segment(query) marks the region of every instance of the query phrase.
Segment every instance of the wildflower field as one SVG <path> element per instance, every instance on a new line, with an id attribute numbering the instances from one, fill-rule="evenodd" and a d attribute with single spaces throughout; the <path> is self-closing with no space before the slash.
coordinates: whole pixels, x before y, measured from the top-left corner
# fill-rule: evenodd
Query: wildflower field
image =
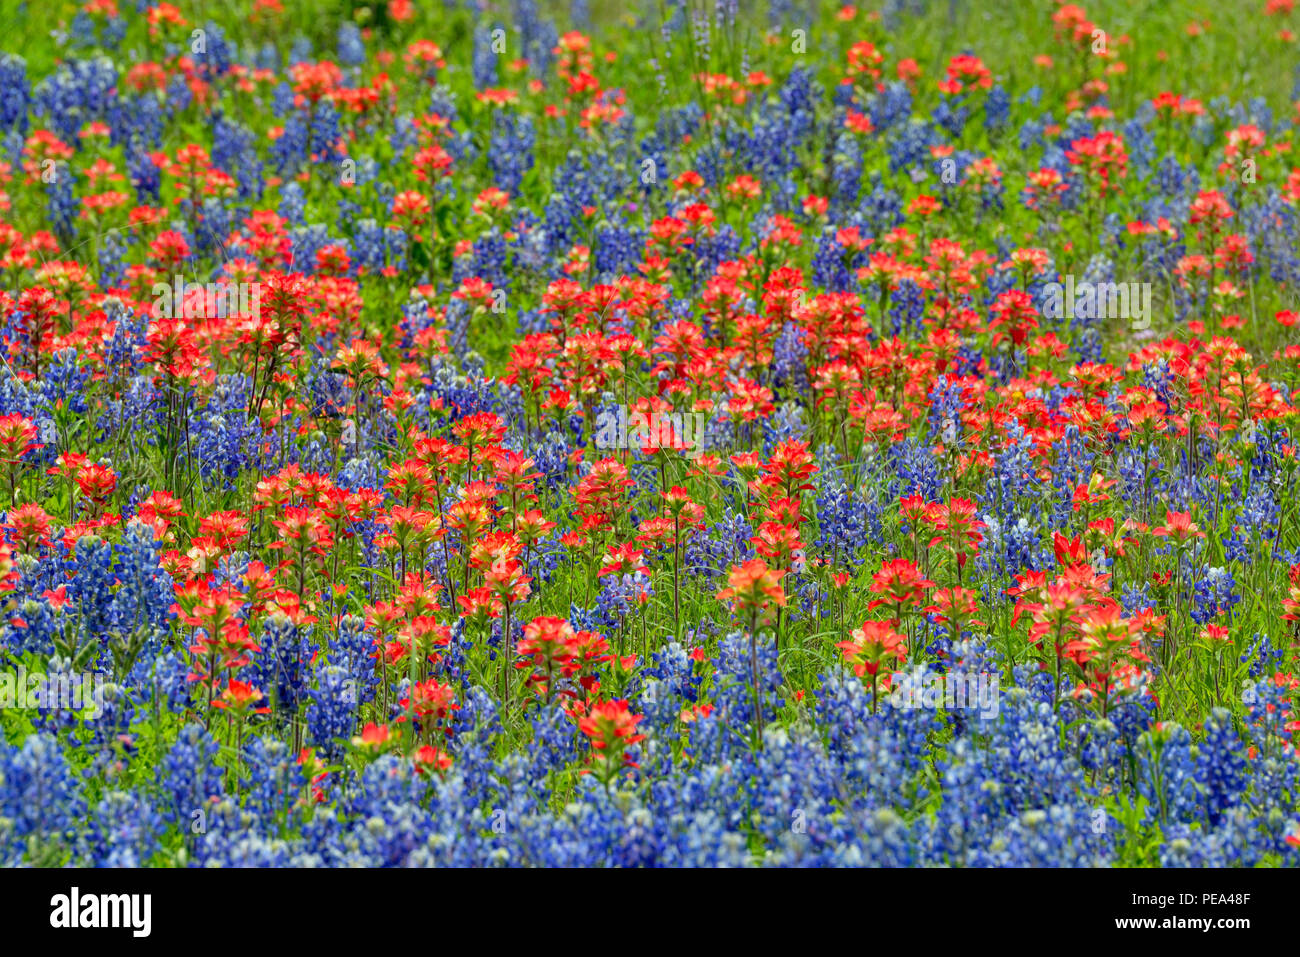
<path id="1" fill-rule="evenodd" d="M 789 0 L 335 0 L 0 2 L 0 864 L 43 867 L 386 866 L 1291 866 L 1300 855 L 1295 703 L 1300 696 L 1300 299 L 1300 13 L 1292 0 L 1160 3 L 867 0 L 856 6 Z"/>

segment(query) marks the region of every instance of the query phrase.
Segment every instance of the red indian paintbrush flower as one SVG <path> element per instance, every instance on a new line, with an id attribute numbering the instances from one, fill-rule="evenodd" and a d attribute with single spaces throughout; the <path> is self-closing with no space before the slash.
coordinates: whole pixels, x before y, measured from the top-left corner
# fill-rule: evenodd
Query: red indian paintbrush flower
<path id="1" fill-rule="evenodd" d="M 923 577 L 916 564 L 905 559 L 896 559 L 886 563 L 873 577 L 870 591 L 883 597 L 872 600 L 867 607 L 869 611 L 883 605 L 892 606 L 895 612 L 893 619 L 896 624 L 901 621 L 906 607 L 917 604 L 923 597 L 926 590 L 936 587 L 935 583 Z"/>
<path id="2" fill-rule="evenodd" d="M 1204 538 L 1205 534 L 1196 523 L 1192 522 L 1190 512 L 1175 512 L 1167 509 L 1166 516 L 1166 524 L 1152 530 L 1152 534 L 1161 537 L 1167 537 L 1180 545 L 1184 545 L 1194 538 Z"/>
<path id="3" fill-rule="evenodd" d="M 586 715 L 579 719 L 579 729 L 591 744 L 590 772 L 595 774 L 607 788 L 624 768 L 638 766 L 626 752 L 629 747 L 642 741 L 645 736 L 635 732 L 636 725 L 642 720 L 642 716 L 631 712 L 625 699 L 599 702 L 591 706 Z"/>
<path id="4" fill-rule="evenodd" d="M 838 642 L 837 646 L 857 676 L 870 678 L 873 697 L 873 713 L 876 709 L 881 678 L 889 675 L 905 660 L 907 652 L 904 636 L 893 629 L 888 622 L 867 621 L 859 628 L 853 630 L 849 640 Z"/>
<path id="5" fill-rule="evenodd" d="M 764 559 L 756 558 L 734 567 L 728 573 L 728 586 L 719 592 L 717 596 L 720 600 L 730 602 L 738 615 L 756 624 L 765 624 L 769 622 L 776 608 L 786 606 L 786 597 L 780 583 L 785 574 L 783 570 L 769 568 Z"/>

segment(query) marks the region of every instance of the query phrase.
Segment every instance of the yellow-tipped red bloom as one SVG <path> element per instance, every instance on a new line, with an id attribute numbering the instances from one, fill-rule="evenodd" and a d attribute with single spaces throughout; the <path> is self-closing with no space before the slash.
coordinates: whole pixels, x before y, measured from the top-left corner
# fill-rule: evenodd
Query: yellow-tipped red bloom
<path id="1" fill-rule="evenodd" d="M 774 609 L 786 605 L 786 598 L 780 584 L 785 571 L 769 568 L 763 559 L 755 558 L 741 565 L 733 566 L 728 576 L 728 587 L 720 591 L 717 596 L 721 600 L 731 602 L 738 615 L 750 618 L 757 623 L 766 623 L 770 618 Z"/>

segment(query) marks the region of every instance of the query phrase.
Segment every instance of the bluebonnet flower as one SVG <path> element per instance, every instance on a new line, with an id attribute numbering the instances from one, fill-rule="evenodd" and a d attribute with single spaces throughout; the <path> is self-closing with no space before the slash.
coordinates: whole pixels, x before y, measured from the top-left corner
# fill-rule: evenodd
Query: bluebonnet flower
<path id="1" fill-rule="evenodd" d="M 164 819 L 173 824 L 181 824 L 187 831 L 197 812 L 202 812 L 224 794 L 224 775 L 215 760 L 220 747 L 210 734 L 197 724 L 187 724 L 181 729 L 163 761 L 160 783 L 163 799 L 159 804 Z"/>
<path id="2" fill-rule="evenodd" d="M 45 186 L 47 199 L 46 212 L 56 234 L 65 245 L 73 245 L 77 234 L 76 221 L 81 203 L 75 192 L 76 177 L 68 164 L 60 162 L 52 170 L 52 176 Z"/>
<path id="3" fill-rule="evenodd" d="M 500 27 L 496 24 L 480 23 L 473 34 L 472 76 L 476 89 L 483 90 L 496 84 L 498 73 L 494 34 Z"/>
<path id="4" fill-rule="evenodd" d="M 22 57 L 9 53 L 0 54 L 0 131 L 14 131 L 25 136 L 29 127 L 29 112 L 31 101 L 31 87 L 27 76 L 26 63 Z"/>
<path id="5" fill-rule="evenodd" d="M 365 49 L 360 28 L 355 23 L 345 22 L 339 25 L 337 36 L 337 54 L 339 62 L 347 66 L 359 66 L 365 63 L 366 55 Z"/>
<path id="6" fill-rule="evenodd" d="M 309 144 L 311 136 L 311 123 L 299 110 L 295 110 L 286 118 L 281 136 L 272 144 L 271 155 L 277 174 L 287 176 L 297 172 L 305 158 L 310 157 Z"/>
<path id="7" fill-rule="evenodd" d="M 150 864 L 161 848 L 160 838 L 165 830 L 165 821 L 144 796 L 128 791 L 111 791 L 104 796 L 95 807 L 90 827 L 87 853 L 91 862 L 99 866 L 137 868 Z"/>
<path id="8" fill-rule="evenodd" d="M 1226 615 L 1229 622 L 1232 618 L 1232 610 L 1241 601 L 1241 596 L 1233 592 L 1236 583 L 1232 574 L 1228 569 L 1221 567 L 1210 567 L 1197 580 L 1194 587 L 1194 606 L 1190 613 L 1193 620 L 1199 624 L 1204 624 L 1221 615 Z"/>
<path id="9" fill-rule="evenodd" d="M 1167 722 L 1159 729 L 1146 732 L 1138 742 L 1140 773 L 1138 780 L 1138 792 L 1148 801 L 1148 813 L 1162 823 L 1186 822 L 1194 819 L 1197 802 L 1195 759 L 1193 755 L 1191 737 L 1187 730 L 1176 723 Z"/>
<path id="10" fill-rule="evenodd" d="M 358 703 L 357 682 L 346 668 L 336 665 L 318 665 L 314 672 L 313 687 L 306 692 L 309 702 L 306 709 L 306 718 L 309 734 L 323 756 L 330 760 L 338 760 L 343 754 L 344 742 L 351 737 L 355 723 L 354 713 Z"/>
<path id="11" fill-rule="evenodd" d="M 1002 131 L 1009 123 L 1011 102 L 1009 96 L 1001 85 L 994 85 L 986 94 L 984 106 L 985 116 L 984 125 L 990 134 L 996 134 Z"/>
<path id="12" fill-rule="evenodd" d="M 1223 708 L 1215 708 L 1205 723 L 1206 739 L 1197 749 L 1195 778 L 1206 820 L 1211 827 L 1217 826 L 1227 810 L 1237 802 L 1246 788 L 1245 761 L 1242 744 L 1235 731 L 1230 713 Z"/>

